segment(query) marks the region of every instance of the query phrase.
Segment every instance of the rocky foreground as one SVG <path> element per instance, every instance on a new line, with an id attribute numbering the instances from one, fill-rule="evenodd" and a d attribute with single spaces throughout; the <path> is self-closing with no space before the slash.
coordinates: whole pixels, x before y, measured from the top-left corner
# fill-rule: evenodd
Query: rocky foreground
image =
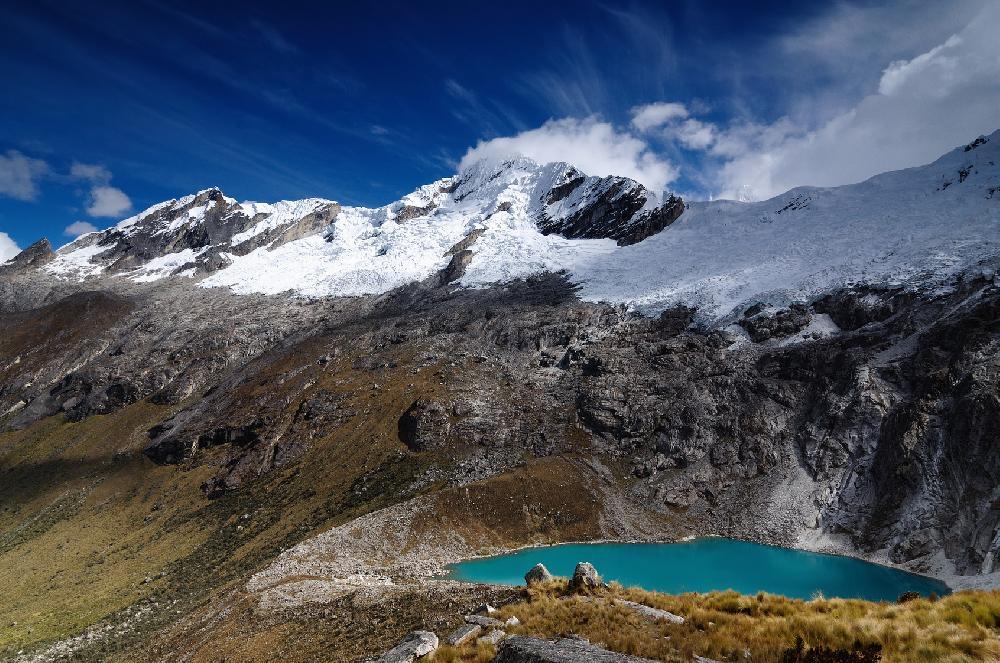
<path id="1" fill-rule="evenodd" d="M 732 592 L 676 597 L 606 585 L 592 565 L 582 561 L 569 581 L 553 579 L 541 564 L 525 575 L 527 589 L 498 609 L 486 604 L 442 640 L 432 631 L 414 631 L 378 659 L 375 663 L 412 663 L 416 661 L 492 661 L 496 663 L 647 663 L 651 661 L 690 661 L 708 663 L 723 661 L 842 662 L 859 663 L 929 661 L 988 661 L 1000 654 L 996 631 L 1000 617 L 1000 593 L 970 591 L 941 599 L 905 594 L 894 604 L 839 599 L 800 601 L 760 594 L 749 598 Z"/>

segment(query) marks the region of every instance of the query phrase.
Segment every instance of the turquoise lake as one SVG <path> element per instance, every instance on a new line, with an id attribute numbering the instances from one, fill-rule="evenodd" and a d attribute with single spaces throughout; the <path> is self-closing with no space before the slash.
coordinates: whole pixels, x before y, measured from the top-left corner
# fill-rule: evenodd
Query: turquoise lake
<path id="1" fill-rule="evenodd" d="M 578 561 L 590 561 L 606 580 L 615 580 L 626 586 L 673 593 L 733 590 L 745 594 L 754 594 L 760 591 L 796 598 L 808 599 L 818 592 L 827 598 L 836 597 L 894 601 L 904 592 L 913 591 L 926 595 L 932 592 L 942 595 L 950 591 L 944 583 L 934 579 L 847 557 L 814 553 L 720 538 L 704 538 L 687 542 L 622 544 L 616 543 L 570 544 L 525 549 L 502 556 L 469 560 L 451 566 L 448 577 L 465 581 L 515 585 L 524 584 L 523 576 L 535 563 L 543 563 L 554 575 L 570 577 Z"/>

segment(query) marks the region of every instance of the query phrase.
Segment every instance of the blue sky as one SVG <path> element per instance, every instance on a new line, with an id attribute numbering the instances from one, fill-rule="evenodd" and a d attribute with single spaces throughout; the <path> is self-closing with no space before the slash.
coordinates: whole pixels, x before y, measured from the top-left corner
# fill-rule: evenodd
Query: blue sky
<path id="1" fill-rule="evenodd" d="M 1000 47 L 993 42 L 1000 26 L 996 2 L 808 3 L 685 2 L 614 4 L 591 2 L 280 3 L 58 2 L 5 2 L 0 10 L 0 65 L 5 91 L 0 97 L 0 253 L 47 235 L 58 246 L 91 227 L 101 228 L 159 201 L 215 185 L 238 199 L 269 200 L 321 196 L 349 204 L 382 205 L 481 156 L 517 151 L 540 160 L 567 160 L 594 174 L 622 174 L 690 196 L 768 196 L 798 184 L 839 185 L 883 170 L 926 162 L 951 147 L 1000 126 Z"/>

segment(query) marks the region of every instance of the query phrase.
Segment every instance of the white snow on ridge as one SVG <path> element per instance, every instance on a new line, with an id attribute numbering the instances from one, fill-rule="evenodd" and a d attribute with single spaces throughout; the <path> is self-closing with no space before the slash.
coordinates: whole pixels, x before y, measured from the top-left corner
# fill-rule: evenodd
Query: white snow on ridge
<path id="1" fill-rule="evenodd" d="M 399 223 L 385 221 L 385 208 L 375 209 L 344 207 L 326 234 L 317 234 L 282 245 L 272 250 L 262 247 L 244 256 L 234 256 L 232 265 L 213 274 L 200 283 L 206 287 L 222 286 L 231 288 L 234 292 L 275 294 L 288 291 L 307 296 L 353 296 L 382 293 L 429 276 L 447 265 L 449 259 L 444 253 L 468 233 L 467 219 L 459 214 L 420 217 Z"/>
<path id="2" fill-rule="evenodd" d="M 259 214 L 267 216 L 251 228 L 243 232 L 233 235 L 230 244 L 235 246 L 269 230 L 300 219 L 319 210 L 325 206 L 333 204 L 333 201 L 317 198 L 310 198 L 296 201 L 280 201 L 276 203 L 244 202 L 239 205 L 243 212 L 253 219 Z"/>
<path id="3" fill-rule="evenodd" d="M 274 248 L 263 247 L 243 256 L 228 254 L 233 263 L 201 280 L 203 287 L 227 287 L 238 293 L 291 293 L 306 296 L 352 296 L 381 293 L 431 276 L 449 263 L 448 250 L 478 227 L 484 231 L 472 247 L 473 258 L 459 284 L 475 288 L 548 271 L 564 271 L 580 286 L 583 299 L 620 303 L 651 314 L 680 302 L 697 308 L 703 320 L 722 322 L 756 299 L 779 305 L 810 299 L 835 288 L 858 283 L 933 286 L 981 262 L 1000 259 L 1000 131 L 970 151 L 959 148 L 930 165 L 883 174 L 860 184 L 831 188 L 800 187 L 765 202 L 692 202 L 674 225 L 636 244 L 621 247 L 611 240 L 568 239 L 539 233 L 535 220 L 542 214 L 559 221 L 588 206 L 599 193 L 600 181 L 590 179 L 552 204 L 547 198 L 552 188 L 581 175 L 565 163 L 539 165 L 526 159 L 477 163 L 455 176 L 424 186 L 395 203 L 375 209 L 344 207 L 324 231 Z M 274 203 L 241 203 L 239 207 L 252 218 L 265 214 L 253 227 L 231 238 L 232 248 L 260 233 L 295 222 L 332 201 L 309 199 Z M 85 278 L 101 274 L 102 266 L 89 262 L 100 250 L 86 242 L 65 246 L 48 268 L 56 274 Z M 202 252 L 187 250 L 154 259 L 128 275 L 135 280 L 150 281 L 172 275 Z M 426 210 L 415 218 L 396 219 L 404 207 Z M 180 217 L 181 223 L 198 223 L 198 208 Z M 194 196 L 152 207 L 191 205 Z M 117 227 L 129 233 L 135 226 L 135 216 Z M 646 208 L 660 204 L 652 198 Z"/>
<path id="4" fill-rule="evenodd" d="M 86 237 L 90 238 L 90 244 L 85 243 L 81 248 L 67 252 L 58 252 L 52 261 L 46 265 L 45 269 L 51 273 L 64 277 L 73 277 L 81 279 L 100 275 L 104 268 L 102 265 L 91 262 L 90 260 L 107 249 L 99 246 L 93 238 L 93 233 L 89 233 Z M 82 238 L 79 238 L 67 246 L 72 246 Z"/>
<path id="5" fill-rule="evenodd" d="M 192 262 L 208 248 L 196 251 L 188 248 L 181 251 L 169 254 L 152 259 L 139 268 L 130 273 L 128 277 L 137 282 L 151 282 L 164 278 L 173 274 L 184 265 Z M 192 273 L 185 276 L 194 275 Z"/>
<path id="6" fill-rule="evenodd" d="M 751 204 L 723 201 L 691 204 L 678 221 L 660 233 L 632 246 L 619 247 L 597 240 L 568 240 L 535 236 L 522 226 L 519 237 L 497 235 L 497 242 L 481 238 L 462 284 L 481 286 L 499 279 L 531 275 L 542 265 L 551 270 L 565 269 L 582 287 L 581 296 L 588 300 L 626 304 L 652 314 L 679 302 L 695 306 L 706 320 L 719 320 L 750 301 L 760 299 L 779 304 L 808 299 L 840 286 L 861 283 L 913 285 L 939 282 L 980 261 L 1000 257 L 1000 131 L 989 142 L 969 152 L 958 149 L 929 166 L 888 173 L 859 184 L 827 189 L 801 187 L 768 201 Z M 961 169 L 969 172 L 964 182 L 959 182 Z"/>

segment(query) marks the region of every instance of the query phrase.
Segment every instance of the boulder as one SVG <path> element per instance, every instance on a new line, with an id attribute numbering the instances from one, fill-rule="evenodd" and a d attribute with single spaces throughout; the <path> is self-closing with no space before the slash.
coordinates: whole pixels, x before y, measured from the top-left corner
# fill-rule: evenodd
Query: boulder
<path id="1" fill-rule="evenodd" d="M 576 591 L 595 589 L 602 584 L 601 578 L 594 566 L 588 562 L 581 562 L 576 565 L 570 584 L 571 590 Z"/>
<path id="2" fill-rule="evenodd" d="M 616 599 L 614 603 L 630 609 L 646 617 L 657 620 L 667 621 L 674 624 L 684 624 L 685 618 L 667 611 L 655 608 L 636 602 L 625 600 Z"/>
<path id="3" fill-rule="evenodd" d="M 401 643 L 381 656 L 376 663 L 411 663 L 418 658 L 425 656 L 437 650 L 439 643 L 437 636 L 433 633 L 428 631 L 414 631 L 407 635 Z"/>
<path id="4" fill-rule="evenodd" d="M 478 643 L 483 643 L 496 645 L 508 636 L 506 634 L 503 630 L 498 629 L 494 629 L 477 640 Z"/>
<path id="5" fill-rule="evenodd" d="M 398 434 L 401 441 L 413 451 L 421 452 L 445 446 L 450 428 L 450 418 L 445 407 L 439 403 L 421 399 L 417 399 L 398 420 Z"/>
<path id="6" fill-rule="evenodd" d="M 486 628 L 491 627 L 497 627 L 502 625 L 501 621 L 492 617 L 480 615 L 468 615 L 464 617 L 465 622 L 471 624 L 475 624 Z"/>
<path id="7" fill-rule="evenodd" d="M 511 636 L 502 642 L 493 663 L 652 663 L 652 660 L 609 651 L 591 644 L 582 639 L 566 638 L 550 640 L 521 636 Z"/>
<path id="8" fill-rule="evenodd" d="M 446 638 L 446 644 L 453 646 L 459 646 L 466 643 L 479 636 L 483 630 L 482 626 L 475 624 L 462 624 Z"/>
<path id="9" fill-rule="evenodd" d="M 530 586 L 537 583 L 546 582 L 552 580 L 554 577 L 542 563 L 538 563 L 527 572 L 524 577 L 526 585 Z"/>

